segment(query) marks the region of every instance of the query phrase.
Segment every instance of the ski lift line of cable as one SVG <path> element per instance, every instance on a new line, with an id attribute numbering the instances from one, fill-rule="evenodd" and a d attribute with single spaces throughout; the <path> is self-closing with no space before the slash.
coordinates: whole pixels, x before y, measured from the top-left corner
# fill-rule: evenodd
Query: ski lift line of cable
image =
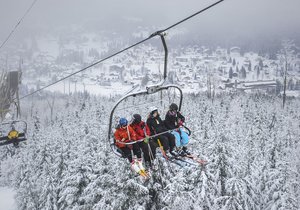
<path id="1" fill-rule="evenodd" d="M 146 38 L 119 51 L 115 53 L 89 65 L 67 76 L 60 79 L 41 88 L 23 96 L 18 99 L 21 100 L 37 93 L 45 89 L 58 83 L 75 75 L 86 70 L 115 56 L 124 52 L 149 40 L 156 36 L 161 36 L 162 33 L 192 18 L 220 3 L 224 1 L 225 0 L 221 0 L 217 2 L 216 2 L 205 8 L 185 18 L 166 28 L 162 30 L 160 30 L 152 34 L 147 38 Z M 12 100 L 16 100 L 16 97 L 15 99 Z M 36 3 L 37 0 L 35 0 Z"/>
<path id="2" fill-rule="evenodd" d="M 26 16 L 31 10 L 35 4 L 38 0 L 34 0 L 31 4 L 29 8 L 28 8 L 24 14 L 14 27 L 7 37 L 2 43 L 0 47 L 0 49 L 6 44 L 17 28 L 21 23 Z"/>
<path id="3" fill-rule="evenodd" d="M 177 26 L 178 25 L 179 25 L 188 20 L 211 8 L 224 1 L 225 0 L 220 0 L 216 2 L 195 13 L 183 19 L 168 27 L 162 30 L 156 32 L 151 35 L 152 36 L 156 36 L 168 30 Z"/>

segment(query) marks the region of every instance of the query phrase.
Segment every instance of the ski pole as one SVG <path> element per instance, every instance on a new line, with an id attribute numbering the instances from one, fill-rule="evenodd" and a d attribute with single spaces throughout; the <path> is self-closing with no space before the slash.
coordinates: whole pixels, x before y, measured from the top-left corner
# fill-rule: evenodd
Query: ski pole
<path id="1" fill-rule="evenodd" d="M 154 161 L 154 156 L 152 152 L 152 151 L 151 147 L 148 142 L 147 144 L 149 152 L 149 154 L 151 161 Z"/>
<path id="2" fill-rule="evenodd" d="M 167 157 L 162 145 L 159 138 L 158 140 L 157 138 L 157 141 L 159 145 L 159 147 L 164 157 L 164 158 L 168 160 L 168 157 Z"/>
<path id="3" fill-rule="evenodd" d="M 152 166 L 158 165 L 156 166 L 159 167 L 153 170 L 157 171 L 159 171 L 157 172 L 161 175 L 160 176 L 162 175 L 162 171 L 161 171 L 162 169 L 160 161 L 156 160 L 158 159 L 155 160 L 152 150 L 152 149 L 149 143 L 146 145 L 148 145 L 149 155 L 151 160 Z"/>
<path id="4" fill-rule="evenodd" d="M 159 139 L 157 139 L 160 149 L 163 155 L 166 160 L 166 162 L 170 172 L 174 175 L 174 173 L 170 165 L 170 161 L 167 155 L 166 154 L 165 150 L 164 150 L 162 145 Z"/>

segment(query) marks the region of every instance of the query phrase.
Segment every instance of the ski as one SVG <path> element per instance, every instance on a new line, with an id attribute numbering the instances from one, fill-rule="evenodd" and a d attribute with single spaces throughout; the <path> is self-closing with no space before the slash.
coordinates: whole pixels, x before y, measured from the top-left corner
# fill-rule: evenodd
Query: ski
<path id="1" fill-rule="evenodd" d="M 148 182 L 150 180 L 150 176 L 146 171 L 144 172 L 140 171 L 142 172 L 135 172 L 136 177 L 139 177 L 140 181 L 144 183 Z"/>
<path id="2" fill-rule="evenodd" d="M 184 159 L 184 157 L 180 156 L 176 157 L 174 157 L 176 160 L 187 163 L 189 165 L 199 166 L 198 165 L 198 163 L 192 162 L 188 160 L 190 159 Z"/>
<path id="3" fill-rule="evenodd" d="M 193 155 L 184 155 L 186 156 L 181 156 L 184 157 L 188 158 L 192 160 L 193 160 L 202 166 L 207 164 L 208 162 L 206 160 L 200 159 L 197 157 Z"/>
<path id="4" fill-rule="evenodd" d="M 149 179 L 150 177 L 150 175 L 149 174 L 141 163 L 139 163 L 140 172 L 139 170 L 140 175 L 142 175 L 144 177 Z"/>
<path id="5" fill-rule="evenodd" d="M 141 172 L 143 177 L 147 178 L 145 179 L 150 179 L 151 178 L 150 173 L 145 170 L 141 170 L 143 171 Z"/>
<path id="6" fill-rule="evenodd" d="M 146 180 L 146 179 L 150 179 L 150 175 L 148 173 L 145 169 L 141 162 L 136 160 L 136 159 L 132 162 L 131 166 L 131 170 L 137 174 L 141 177 Z"/>
<path id="7" fill-rule="evenodd" d="M 169 159 L 170 162 L 179 166 L 182 168 L 187 167 L 187 162 L 181 161 L 177 159 L 173 158 Z"/>
<path id="8" fill-rule="evenodd" d="M 150 179 L 151 178 L 146 177 L 143 175 L 137 174 L 139 173 L 134 173 L 134 177 L 139 180 L 140 183 L 144 185 L 148 183 Z"/>
<path id="9" fill-rule="evenodd" d="M 162 158 L 166 161 L 168 162 L 166 163 L 170 163 L 180 166 L 182 168 L 186 167 L 187 165 L 182 163 L 182 162 L 177 160 L 173 157 L 169 158 L 167 156 L 167 158 L 161 153 L 159 153 L 158 156 Z"/>

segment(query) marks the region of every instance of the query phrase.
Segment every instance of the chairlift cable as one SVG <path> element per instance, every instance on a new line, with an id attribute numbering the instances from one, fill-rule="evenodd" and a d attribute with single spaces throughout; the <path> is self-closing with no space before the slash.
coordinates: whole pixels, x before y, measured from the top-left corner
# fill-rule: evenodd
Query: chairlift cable
<path id="1" fill-rule="evenodd" d="M 166 31 L 177 26 L 198 15 L 211 8 L 224 1 L 225 0 L 220 0 L 212 4 L 197 12 L 183 19 L 168 27 L 164 29 L 153 34 L 153 36 L 155 36 L 161 34 L 161 33 Z"/>
<path id="2" fill-rule="evenodd" d="M 34 0 L 31 4 L 29 8 L 28 8 L 24 14 L 14 27 L 7 37 L 2 43 L 0 47 L 0 49 L 6 44 L 17 28 L 21 23 L 26 16 L 31 10 L 37 1 L 38 0 Z"/>

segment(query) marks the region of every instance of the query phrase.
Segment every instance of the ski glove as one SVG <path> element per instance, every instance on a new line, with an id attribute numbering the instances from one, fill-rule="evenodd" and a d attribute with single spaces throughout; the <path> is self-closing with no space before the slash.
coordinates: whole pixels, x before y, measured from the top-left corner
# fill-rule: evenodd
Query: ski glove
<path id="1" fill-rule="evenodd" d="M 149 136 L 146 136 L 144 140 L 144 143 L 148 144 L 149 142 Z"/>
<path id="2" fill-rule="evenodd" d="M 184 121 L 180 120 L 178 120 L 178 125 L 179 127 L 183 125 Z"/>

